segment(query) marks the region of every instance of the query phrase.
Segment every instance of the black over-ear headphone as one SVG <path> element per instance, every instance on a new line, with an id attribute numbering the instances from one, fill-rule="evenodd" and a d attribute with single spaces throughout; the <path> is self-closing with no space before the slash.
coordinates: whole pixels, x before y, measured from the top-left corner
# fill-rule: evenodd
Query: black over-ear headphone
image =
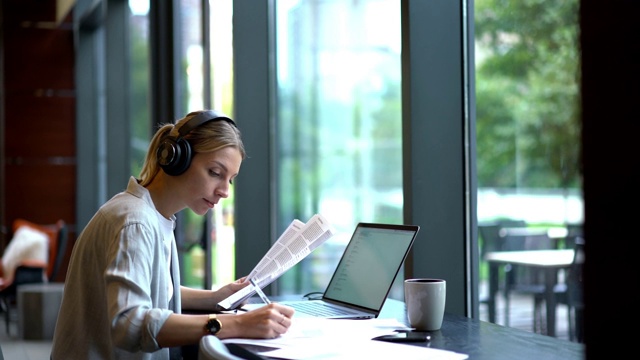
<path id="1" fill-rule="evenodd" d="M 161 142 L 157 150 L 157 159 L 159 166 L 163 169 L 166 174 L 173 176 L 177 176 L 183 173 L 189 168 L 193 154 L 191 144 L 184 138 L 190 131 L 207 122 L 214 121 L 227 121 L 235 127 L 235 122 L 224 114 L 213 110 L 206 110 L 192 117 L 184 124 L 179 128 L 177 136 L 169 136 Z"/>

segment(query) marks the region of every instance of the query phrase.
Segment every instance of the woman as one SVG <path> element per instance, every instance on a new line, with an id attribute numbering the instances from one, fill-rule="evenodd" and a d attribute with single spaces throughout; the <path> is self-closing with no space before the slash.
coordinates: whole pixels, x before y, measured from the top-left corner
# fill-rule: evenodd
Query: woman
<path id="1" fill-rule="evenodd" d="M 217 112 L 208 110 L 191 113 L 176 123 L 163 125 L 153 136 L 139 180 L 131 176 L 126 191 L 116 195 L 101 207 L 81 233 L 74 246 L 65 283 L 64 295 L 53 339 L 52 359 L 174 359 L 181 346 L 197 344 L 202 336 L 212 334 L 220 338 L 273 338 L 285 333 L 291 324 L 292 308 L 274 303 L 252 311 L 238 314 L 198 315 L 181 314 L 181 309 L 213 311 L 221 300 L 248 285 L 245 277 L 215 290 L 200 290 L 180 286 L 179 267 L 174 235 L 175 213 L 187 208 L 202 216 L 223 198 L 228 198 L 230 185 L 238 174 L 245 152 L 239 131 L 232 120 Z"/>

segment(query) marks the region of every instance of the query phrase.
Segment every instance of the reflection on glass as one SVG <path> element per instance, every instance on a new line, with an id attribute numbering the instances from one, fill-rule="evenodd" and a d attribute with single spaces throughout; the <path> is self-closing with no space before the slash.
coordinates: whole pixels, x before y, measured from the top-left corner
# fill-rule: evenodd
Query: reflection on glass
<path id="1" fill-rule="evenodd" d="M 476 0 L 475 4 L 477 172 L 479 240 L 482 254 L 486 251 L 503 250 L 491 240 L 498 236 L 501 227 L 522 227 L 530 229 L 552 229 L 552 235 L 560 240 L 553 246 L 566 247 L 563 235 L 557 236 L 558 227 L 563 234 L 569 234 L 583 223 L 583 204 L 579 163 L 580 126 L 579 112 L 578 1 L 484 0 Z M 486 264 L 481 261 L 480 278 L 481 284 L 485 284 L 487 273 Z M 514 325 L 516 313 L 512 312 L 510 322 Z M 496 322 L 504 324 L 506 320 L 498 316 Z"/>
<path id="2" fill-rule="evenodd" d="M 278 234 L 295 218 L 305 221 L 316 212 L 323 214 L 335 227 L 338 234 L 285 274 L 278 282 L 279 294 L 298 293 L 324 290 L 349 238 L 358 222 L 377 222 L 402 223 L 401 62 L 400 3 L 396 1 L 374 0 L 353 2 L 338 0 L 280 0 L 276 3 L 278 114 L 277 130 L 278 218 Z M 397 289 L 390 295 L 398 296 Z"/>

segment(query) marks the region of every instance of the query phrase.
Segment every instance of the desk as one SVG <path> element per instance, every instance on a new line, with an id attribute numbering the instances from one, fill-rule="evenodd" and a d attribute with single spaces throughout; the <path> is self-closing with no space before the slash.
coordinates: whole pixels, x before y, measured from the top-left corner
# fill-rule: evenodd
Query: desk
<path id="1" fill-rule="evenodd" d="M 559 269 L 570 267 L 572 263 L 574 254 L 574 250 L 533 250 L 529 251 L 491 252 L 485 254 L 485 259 L 489 265 L 489 298 L 488 302 L 489 312 L 489 322 L 495 322 L 496 304 L 495 297 L 498 291 L 499 283 L 499 268 L 504 265 L 511 264 L 525 266 L 541 269 L 544 271 L 545 286 L 546 317 L 548 336 L 555 336 L 556 308 L 556 299 L 553 289 L 557 282 L 557 274 Z"/>
<path id="2" fill-rule="evenodd" d="M 469 359 L 489 359 L 493 360 L 510 359 L 560 359 L 564 360 L 577 359 L 584 360 L 585 348 L 583 344 L 495 324 L 445 312 L 443 324 L 439 331 L 431 332 L 431 341 L 427 343 L 416 343 L 417 346 L 425 346 L 452 351 L 469 355 Z M 380 315 L 381 318 L 395 318 L 407 325 L 405 303 L 397 300 L 387 299 Z"/>
<path id="3" fill-rule="evenodd" d="M 585 358 L 585 348 L 583 344 L 495 324 L 445 312 L 443 324 L 440 330 L 431 332 L 431 341 L 426 343 L 415 343 L 411 345 L 428 347 L 467 354 L 470 360 L 510 360 L 514 359 L 581 360 Z M 393 318 L 407 325 L 406 308 L 404 302 L 387 298 L 379 318 Z M 271 301 L 292 300 L 300 300 L 301 297 L 288 295 L 283 297 L 272 297 Z"/>

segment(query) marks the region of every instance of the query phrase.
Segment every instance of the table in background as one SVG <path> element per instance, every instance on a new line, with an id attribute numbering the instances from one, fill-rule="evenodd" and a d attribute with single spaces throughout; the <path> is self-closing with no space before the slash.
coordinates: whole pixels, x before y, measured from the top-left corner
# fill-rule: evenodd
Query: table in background
<path id="1" fill-rule="evenodd" d="M 554 287 L 557 282 L 559 269 L 567 268 L 571 266 L 574 254 L 574 250 L 531 250 L 529 251 L 506 251 L 490 252 L 485 255 L 485 259 L 489 265 L 489 290 L 488 309 L 490 322 L 495 322 L 496 314 L 496 296 L 499 286 L 499 271 L 500 267 L 508 264 L 530 267 L 540 269 L 544 272 L 544 277 L 547 331 L 549 336 L 555 336 L 556 314 L 556 300 L 554 292 Z"/>

